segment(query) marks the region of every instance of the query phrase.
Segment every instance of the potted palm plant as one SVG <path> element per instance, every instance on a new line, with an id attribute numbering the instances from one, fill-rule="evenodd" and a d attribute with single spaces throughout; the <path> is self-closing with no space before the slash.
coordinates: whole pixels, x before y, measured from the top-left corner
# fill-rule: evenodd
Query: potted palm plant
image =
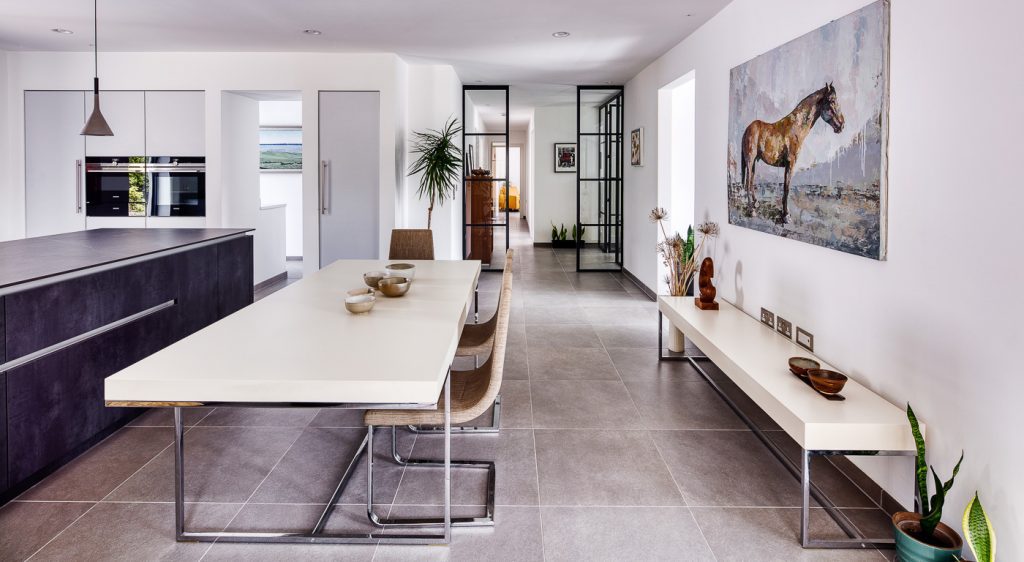
<path id="1" fill-rule="evenodd" d="M 428 218 L 427 229 L 431 228 L 432 213 L 435 203 L 443 204 L 445 200 L 453 198 L 457 194 L 462 166 L 462 154 L 457 142 L 458 135 L 463 131 L 457 119 L 451 117 L 441 130 L 428 130 L 424 132 L 413 132 L 414 142 L 411 152 L 419 155 L 407 174 L 411 176 L 422 172 L 417 193 L 419 197 L 428 199 Z"/>
<path id="2" fill-rule="evenodd" d="M 915 475 L 920 503 L 920 513 L 910 512 L 897 512 L 893 514 L 892 519 L 895 530 L 896 549 L 899 560 L 906 562 L 951 562 L 958 559 L 962 551 L 963 541 L 957 532 L 940 521 L 946 496 L 953 484 L 963 459 L 963 452 L 953 471 L 952 476 L 945 482 L 941 481 L 933 466 L 931 470 L 935 493 L 929 497 L 928 490 L 928 465 L 926 459 L 925 443 L 915 414 L 908 403 L 907 413 L 916 447 Z"/>

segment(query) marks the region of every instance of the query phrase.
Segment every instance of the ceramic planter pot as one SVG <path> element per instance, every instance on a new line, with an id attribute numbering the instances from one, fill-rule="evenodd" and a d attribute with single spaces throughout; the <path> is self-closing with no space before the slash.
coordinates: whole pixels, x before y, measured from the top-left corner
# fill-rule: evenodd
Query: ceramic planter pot
<path id="1" fill-rule="evenodd" d="M 943 523 L 939 523 L 934 534 L 937 540 L 925 543 L 920 537 L 921 527 L 920 523 L 921 515 L 917 513 L 903 512 L 898 512 L 893 515 L 892 519 L 895 530 L 896 551 L 898 558 L 901 562 L 954 562 L 961 555 L 963 544 L 962 539 L 958 533 Z"/>

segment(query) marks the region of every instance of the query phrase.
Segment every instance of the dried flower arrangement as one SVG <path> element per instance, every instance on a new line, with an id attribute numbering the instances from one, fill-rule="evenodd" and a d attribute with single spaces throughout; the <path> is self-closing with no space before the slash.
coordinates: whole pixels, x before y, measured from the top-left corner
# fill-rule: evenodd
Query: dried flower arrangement
<path id="1" fill-rule="evenodd" d="M 682 296 L 686 294 L 689 287 L 692 282 L 697 265 L 697 257 L 701 255 L 702 248 L 706 240 L 718 236 L 720 227 L 714 222 L 705 222 L 698 225 L 696 232 L 700 237 L 695 241 L 694 228 L 689 226 L 685 240 L 679 233 L 669 236 L 666 230 L 664 221 L 668 218 L 668 211 L 660 207 L 651 211 L 649 217 L 651 221 L 658 224 L 661 230 L 663 239 L 657 246 L 657 250 L 668 270 L 666 278 L 671 296 Z"/>

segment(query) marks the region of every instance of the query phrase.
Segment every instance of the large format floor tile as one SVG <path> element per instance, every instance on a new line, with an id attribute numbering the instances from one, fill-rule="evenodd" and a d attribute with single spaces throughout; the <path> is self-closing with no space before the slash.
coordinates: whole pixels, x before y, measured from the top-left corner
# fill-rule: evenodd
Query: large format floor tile
<path id="1" fill-rule="evenodd" d="M 545 559 L 552 562 L 577 560 L 618 562 L 624 560 L 715 560 L 689 509 L 682 507 L 543 507 L 542 512 Z"/>
<path id="2" fill-rule="evenodd" d="M 41 548 L 54 537 L 95 505 L 89 502 L 18 502 L 9 503 L 0 509 L 0 560 L 24 560 Z"/>
<path id="3" fill-rule="evenodd" d="M 461 561 L 472 562 L 488 560 L 508 562 L 539 562 L 543 560 L 539 507 L 498 506 L 495 515 L 495 528 L 462 528 L 454 531 L 451 545 L 447 547 L 392 545 L 378 545 L 374 562 L 399 561 Z M 429 507 L 406 506 L 395 506 L 395 516 L 433 516 L 436 512 Z M 452 515 L 469 515 L 474 511 L 464 508 L 455 508 Z"/>
<path id="4" fill-rule="evenodd" d="M 616 428 L 637 429 L 642 428 L 642 422 L 634 404 L 622 382 L 618 381 L 573 380 L 569 381 L 555 380 L 551 381 L 531 381 L 531 393 L 533 405 L 534 424 L 536 428 L 612 429 Z"/>
<path id="5" fill-rule="evenodd" d="M 649 429 L 742 429 L 746 426 L 730 411 L 726 405 L 710 387 L 702 381 L 658 379 L 654 380 L 629 380 L 624 383 L 639 411 L 645 427 Z"/>
<path id="6" fill-rule="evenodd" d="M 531 377 L 533 381 L 551 380 L 619 380 L 618 374 L 607 352 L 602 348 L 578 348 L 562 349 L 544 346 L 536 346 L 529 349 L 528 354 Z"/>
<path id="7" fill-rule="evenodd" d="M 615 505 L 646 506 L 684 505 L 683 500 L 653 441 L 646 431 L 623 431 L 535 430 L 535 434 L 541 505 L 552 506 L 610 506 Z"/>

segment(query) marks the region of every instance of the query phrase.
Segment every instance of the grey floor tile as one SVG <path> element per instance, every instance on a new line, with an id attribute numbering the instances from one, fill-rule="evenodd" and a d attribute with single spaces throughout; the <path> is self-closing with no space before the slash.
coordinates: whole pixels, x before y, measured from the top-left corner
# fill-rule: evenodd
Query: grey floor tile
<path id="1" fill-rule="evenodd" d="M 657 324 L 657 311 L 651 307 L 633 306 L 594 306 L 583 307 L 587 321 L 594 325 L 636 325 L 650 327 L 653 331 Z"/>
<path id="2" fill-rule="evenodd" d="M 201 420 L 197 425 L 205 427 L 219 426 L 224 427 L 305 427 L 315 418 L 319 410 L 315 408 L 246 408 L 220 407 Z"/>
<path id="3" fill-rule="evenodd" d="M 623 383 L 619 381 L 600 381 L 590 380 L 556 381 L 531 381 L 531 393 L 533 405 L 534 427 L 541 428 L 639 429 L 643 426 L 640 416 Z"/>
<path id="4" fill-rule="evenodd" d="M 544 324 L 587 324 L 588 321 L 584 313 L 584 309 L 575 305 L 570 304 L 563 306 L 529 306 L 525 307 L 526 325 Z"/>
<path id="5" fill-rule="evenodd" d="M 362 421 L 366 410 L 350 409 L 326 408 L 321 408 L 316 415 L 310 422 L 307 427 L 315 428 L 319 427 L 324 428 L 328 427 L 343 428 L 366 428 Z"/>
<path id="6" fill-rule="evenodd" d="M 528 347 L 553 347 L 561 349 L 574 348 L 598 348 L 602 347 L 601 341 L 591 326 L 583 324 L 577 325 L 549 325 L 527 325 L 527 337 Z"/>
<path id="7" fill-rule="evenodd" d="M 624 383 L 639 411 L 645 427 L 649 429 L 742 429 L 746 426 L 705 382 L 683 380 L 660 379 L 656 380 L 629 380 Z"/>
<path id="8" fill-rule="evenodd" d="M 121 560 L 126 561 L 149 560 L 198 560 L 209 548 L 209 543 L 177 542 L 174 533 L 174 508 L 173 504 L 141 503 L 100 503 L 69 527 L 35 556 L 32 560 Z M 186 529 L 193 531 L 221 531 L 242 506 L 233 504 L 187 504 L 186 509 Z"/>
<path id="9" fill-rule="evenodd" d="M 689 505 L 694 506 L 766 506 L 777 507 L 800 506 L 799 483 L 753 434 L 746 430 L 728 431 L 657 431 L 651 432 L 658 447 Z"/>
<path id="10" fill-rule="evenodd" d="M 584 291 L 624 291 L 622 284 L 609 273 L 597 272 L 574 272 L 567 275 L 574 289 Z"/>
<path id="11" fill-rule="evenodd" d="M 500 428 L 530 428 L 534 426 L 533 420 L 532 401 L 530 395 L 530 381 L 510 380 L 504 380 L 501 389 L 501 413 Z"/>
<path id="12" fill-rule="evenodd" d="M 650 435 L 645 431 L 535 430 L 541 505 L 549 506 L 650 506 L 685 505 L 677 488 Z"/>
<path id="13" fill-rule="evenodd" d="M 173 432 L 172 428 L 129 427 L 115 433 L 21 495 L 18 499 L 27 500 L 70 501 L 97 501 L 102 499 L 148 462 L 173 443 Z"/>
<path id="14" fill-rule="evenodd" d="M 643 348 L 656 350 L 658 346 L 656 322 L 652 322 L 649 326 L 635 325 L 618 326 L 600 325 L 593 326 L 595 331 L 606 348 Z"/>
<path id="15" fill-rule="evenodd" d="M 96 504 L 85 502 L 26 502 L 14 501 L 0 508 L 0 560 L 25 560 Z"/>
<path id="16" fill-rule="evenodd" d="M 229 502 L 244 502 L 303 431 L 301 428 L 281 428 L 195 427 L 185 434 L 185 479 L 186 501 Z M 107 499 L 119 501 L 147 501 L 168 502 L 174 499 L 174 457 L 172 449 L 166 449 L 152 461 L 113 491 Z"/>
<path id="17" fill-rule="evenodd" d="M 538 499 L 536 465 L 533 434 L 531 430 L 502 430 L 500 434 L 465 435 L 452 437 L 452 459 L 496 461 L 496 505 L 537 505 Z M 420 505 L 441 505 L 443 501 L 443 468 L 409 466 L 406 470 L 395 500 L 395 504 Z M 453 469 L 452 486 L 452 502 L 459 505 L 485 505 L 486 499 L 487 469 L 459 468 Z M 443 438 L 439 435 L 418 435 L 412 455 L 416 458 L 443 459 Z M 412 440 L 412 436 L 399 434 L 399 441 Z"/>
<path id="18" fill-rule="evenodd" d="M 607 351 L 622 380 L 672 380 L 703 381 L 703 379 L 697 372 L 692 365 L 687 362 L 675 361 L 658 361 L 657 350 L 648 348 L 620 348 L 608 347 Z"/>
<path id="19" fill-rule="evenodd" d="M 692 508 L 694 515 L 716 558 L 721 562 L 732 561 L 767 560 L 880 561 L 883 557 L 876 551 L 822 550 L 804 549 L 800 546 L 799 537 L 800 510 L 795 508 Z M 846 536 L 822 509 L 813 509 L 811 516 L 811 534 L 818 538 L 838 538 Z"/>
<path id="20" fill-rule="evenodd" d="M 542 513 L 545 559 L 552 562 L 577 560 L 618 562 L 624 560 L 715 560 L 690 511 L 684 507 L 543 507 Z"/>
<path id="21" fill-rule="evenodd" d="M 531 377 L 533 381 L 551 380 L 620 380 L 617 372 L 607 352 L 601 348 L 575 348 L 563 349 L 552 347 L 539 347 L 531 347 L 528 351 L 528 355 Z"/>
<path id="22" fill-rule="evenodd" d="M 612 306 L 619 306 L 648 307 L 649 302 L 637 299 L 635 295 L 627 292 L 621 289 L 613 291 L 587 290 L 576 290 L 575 295 L 575 300 L 577 304 L 583 307 L 599 306 L 603 307 Z"/>
<path id="23" fill-rule="evenodd" d="M 524 303 L 527 308 L 559 307 L 563 307 L 577 304 L 575 294 L 576 293 L 563 291 L 544 291 L 532 290 L 532 291 L 522 291 Z"/>
<path id="24" fill-rule="evenodd" d="M 128 424 L 129 427 L 173 427 L 174 423 L 173 412 L 173 408 L 151 408 Z M 199 407 L 182 408 L 183 424 L 186 426 L 194 426 L 213 410 L 213 408 Z"/>
<path id="25" fill-rule="evenodd" d="M 521 344 L 507 344 L 505 355 L 505 361 L 503 367 L 503 379 L 514 380 L 528 380 L 530 377 L 528 364 L 527 345 Z M 481 362 L 487 359 L 481 358 Z"/>
<path id="26" fill-rule="evenodd" d="M 453 531 L 452 544 L 447 548 L 424 546 L 380 545 L 374 558 L 375 562 L 432 560 L 455 561 L 476 561 L 489 560 L 515 562 L 543 561 L 539 507 L 498 506 L 495 515 L 496 526 L 492 528 L 460 528 Z M 417 506 L 395 506 L 393 511 L 399 516 L 431 516 L 436 514 L 436 508 Z M 467 508 L 456 508 L 452 509 L 455 516 L 473 512 Z"/>

